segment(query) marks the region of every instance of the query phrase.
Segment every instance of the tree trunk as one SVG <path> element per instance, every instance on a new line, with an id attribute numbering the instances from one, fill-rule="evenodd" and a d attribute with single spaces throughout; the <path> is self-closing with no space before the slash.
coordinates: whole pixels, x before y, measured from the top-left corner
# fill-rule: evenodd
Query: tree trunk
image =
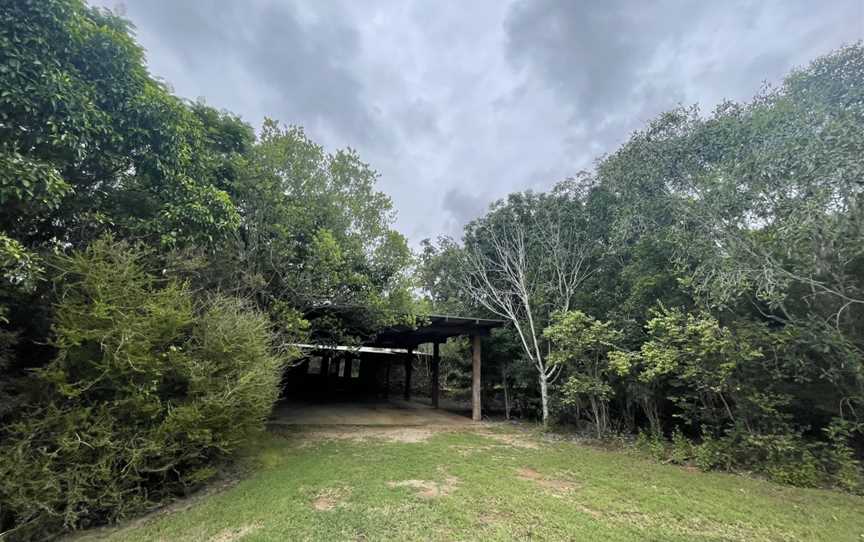
<path id="1" fill-rule="evenodd" d="M 539 371 L 539 380 L 541 396 L 542 412 L 542 422 L 544 426 L 548 426 L 549 418 L 548 395 L 548 388 L 547 377 L 544 371 Z"/>
<path id="2" fill-rule="evenodd" d="M 662 427 L 658 405 L 652 398 L 648 397 L 641 398 L 643 409 L 648 419 L 650 430 L 653 435 L 662 435 Z"/>
<path id="3" fill-rule="evenodd" d="M 505 415 L 505 419 L 510 420 L 510 405 L 506 369 L 502 366 L 502 381 L 504 397 Z"/>

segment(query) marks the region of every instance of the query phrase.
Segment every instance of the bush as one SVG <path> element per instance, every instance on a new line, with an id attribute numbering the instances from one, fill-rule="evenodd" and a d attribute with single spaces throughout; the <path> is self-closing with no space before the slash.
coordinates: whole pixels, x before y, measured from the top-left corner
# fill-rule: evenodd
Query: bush
<path id="1" fill-rule="evenodd" d="M 809 442 L 800 433 L 792 432 L 769 434 L 753 434 L 734 427 L 722 437 L 705 436 L 700 444 L 694 447 L 695 462 L 701 470 L 744 470 L 762 473 L 773 481 L 803 487 L 835 487 L 851 492 L 860 493 L 864 487 L 860 465 L 848 443 L 851 436 L 851 424 L 836 420 L 828 429 L 828 442 Z"/>
<path id="2" fill-rule="evenodd" d="M 229 457 L 242 443 L 261 430 L 277 394 L 283 361 L 270 354 L 270 325 L 267 318 L 234 299 L 213 297 L 197 305 L 186 286 L 170 281 L 161 283 L 143 269 L 143 253 L 109 239 L 96 242 L 86 250 L 60 260 L 55 326 L 56 358 L 32 377 L 33 396 L 20 417 L 5 428 L 0 449 L 0 506 L 7 528 L 14 524 L 13 536 L 20 539 L 112 521 L 158 505 L 173 496 L 189 491 L 214 474 L 219 461 Z"/>
<path id="3" fill-rule="evenodd" d="M 691 461 L 694 457 L 694 446 L 690 440 L 686 437 L 680 429 L 676 427 L 672 435 L 672 443 L 669 455 L 669 461 L 676 464 L 682 465 Z"/>
<path id="4" fill-rule="evenodd" d="M 823 449 L 821 455 L 832 482 L 835 486 L 854 493 L 864 494 L 864 473 L 861 468 L 861 462 L 856 459 L 854 450 L 850 445 L 854 433 L 861 433 L 864 428 L 861 424 L 855 424 L 849 421 L 837 418 L 825 430 L 828 442 L 822 445 Z"/>
<path id="5" fill-rule="evenodd" d="M 649 455 L 655 459 L 662 462 L 683 465 L 693 461 L 696 450 L 696 446 L 676 427 L 673 432 L 671 442 L 666 440 L 664 436 L 644 431 L 640 431 L 636 439 L 635 444 L 636 448 Z"/>
<path id="6" fill-rule="evenodd" d="M 701 470 L 743 471 L 760 473 L 775 482 L 802 487 L 835 487 L 854 493 L 864 493 L 864 482 L 860 462 L 855 459 L 854 451 L 849 444 L 853 432 L 858 430 L 855 424 L 836 419 L 827 431 L 828 442 L 809 442 L 800 434 L 793 432 L 770 434 L 754 434 L 737 427 L 732 428 L 722 437 L 713 436 L 703 427 L 703 438 L 697 442 L 690 441 L 678 427 L 673 432 L 670 442 L 662 436 L 640 431 L 635 442 L 636 448 L 659 461 L 676 464 L 694 463 Z"/>
<path id="7" fill-rule="evenodd" d="M 825 484 L 826 477 L 816 457 L 809 450 L 805 450 L 793 457 L 785 457 L 778 461 L 765 463 L 764 468 L 765 473 L 771 481 L 802 487 L 818 487 Z"/>
<path id="8" fill-rule="evenodd" d="M 668 456 L 668 446 L 662 435 L 660 435 L 644 431 L 640 431 L 636 439 L 635 446 L 640 450 L 648 454 L 655 459 L 659 461 L 666 461 Z"/>
<path id="9" fill-rule="evenodd" d="M 698 468 L 705 471 L 714 470 L 731 470 L 734 463 L 733 453 L 728 441 L 724 439 L 718 439 L 708 435 L 703 438 L 701 443 L 694 447 L 694 462 Z"/>

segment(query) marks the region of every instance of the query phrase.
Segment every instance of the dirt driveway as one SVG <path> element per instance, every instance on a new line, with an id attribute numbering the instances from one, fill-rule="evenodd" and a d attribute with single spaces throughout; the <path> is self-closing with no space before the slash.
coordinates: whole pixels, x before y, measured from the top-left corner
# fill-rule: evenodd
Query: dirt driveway
<path id="1" fill-rule="evenodd" d="M 270 425 L 277 426 L 309 425 L 314 426 L 329 425 L 374 426 L 470 426 L 474 423 L 469 418 L 417 403 L 394 400 L 389 401 L 315 403 L 293 402 L 283 403 L 276 408 L 271 416 Z"/>

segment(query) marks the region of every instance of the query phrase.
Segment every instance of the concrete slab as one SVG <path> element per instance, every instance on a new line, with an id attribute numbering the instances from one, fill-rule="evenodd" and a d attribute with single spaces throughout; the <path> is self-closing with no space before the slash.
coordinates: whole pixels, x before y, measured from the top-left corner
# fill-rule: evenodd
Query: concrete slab
<path id="1" fill-rule="evenodd" d="M 276 406 L 269 422 L 276 425 L 340 425 L 373 426 L 441 426 L 472 425 L 471 419 L 425 405 L 409 402 L 392 400 L 373 402 L 342 402 L 326 403 L 286 402 Z"/>

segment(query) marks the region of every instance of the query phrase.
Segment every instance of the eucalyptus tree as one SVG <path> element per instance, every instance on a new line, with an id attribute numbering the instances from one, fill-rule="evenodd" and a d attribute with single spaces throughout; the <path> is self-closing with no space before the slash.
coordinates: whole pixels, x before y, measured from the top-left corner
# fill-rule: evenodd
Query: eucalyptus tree
<path id="1" fill-rule="evenodd" d="M 509 322 L 516 332 L 527 360 L 536 371 L 540 391 L 543 423 L 549 423 L 549 387 L 560 375 L 563 366 L 550 363 L 548 359 L 549 346 L 542 334 L 554 312 L 569 310 L 580 286 L 591 273 L 600 245 L 590 234 L 589 218 L 584 211 L 586 184 L 573 181 L 560 183 L 548 194 L 518 193 L 493 204 L 487 215 L 467 225 L 460 254 L 458 279 L 461 289 L 474 302 Z"/>

